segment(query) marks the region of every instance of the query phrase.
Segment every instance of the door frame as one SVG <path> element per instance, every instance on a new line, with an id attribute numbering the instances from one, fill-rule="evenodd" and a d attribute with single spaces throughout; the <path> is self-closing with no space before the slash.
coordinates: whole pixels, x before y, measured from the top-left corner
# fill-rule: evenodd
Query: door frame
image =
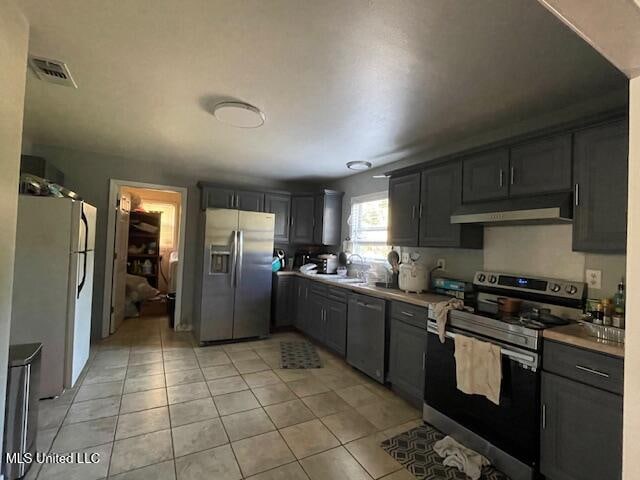
<path id="1" fill-rule="evenodd" d="M 105 272 L 101 334 L 103 339 L 110 335 L 112 279 L 114 254 L 113 247 L 115 239 L 116 213 L 116 205 L 119 191 L 121 187 L 145 188 L 159 190 L 167 190 L 174 191 L 180 194 L 181 198 L 179 226 L 179 260 L 177 270 L 178 280 L 176 288 L 175 320 L 174 330 L 182 329 L 181 319 L 184 275 L 185 244 L 186 238 L 187 188 L 175 186 L 114 179 L 110 179 L 107 215 L 107 232 L 105 262 Z"/>

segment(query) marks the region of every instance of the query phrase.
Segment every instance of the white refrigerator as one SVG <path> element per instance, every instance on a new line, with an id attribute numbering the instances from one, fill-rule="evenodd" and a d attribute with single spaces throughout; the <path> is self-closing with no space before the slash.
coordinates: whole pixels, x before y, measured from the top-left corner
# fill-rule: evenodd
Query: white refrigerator
<path id="1" fill-rule="evenodd" d="M 96 208 L 87 203 L 69 198 L 42 197 L 21 195 L 19 199 L 10 340 L 12 344 L 38 342 L 43 344 L 41 370 L 40 399 L 60 395 L 64 389 L 74 386 L 89 357 L 91 329 L 91 315 L 93 280 Z"/>

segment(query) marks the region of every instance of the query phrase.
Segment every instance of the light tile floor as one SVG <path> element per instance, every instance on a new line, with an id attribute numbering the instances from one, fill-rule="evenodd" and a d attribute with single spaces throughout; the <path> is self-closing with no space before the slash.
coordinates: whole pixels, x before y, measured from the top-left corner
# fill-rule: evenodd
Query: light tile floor
<path id="1" fill-rule="evenodd" d="M 420 413 L 391 392 L 350 367 L 343 360 L 318 347 L 324 368 L 309 370 L 283 370 L 279 368 L 279 341 L 304 338 L 296 333 L 280 333 L 263 340 L 198 348 L 189 333 L 177 333 L 169 330 L 165 317 L 126 320 L 115 335 L 93 346 L 90 362 L 77 386 L 56 399 L 40 401 L 38 450 L 61 453 L 79 451 L 101 453 L 99 464 L 34 465 L 26 478 L 30 480 L 97 480 L 105 478 L 123 480 L 285 479 L 300 480 L 376 479 L 401 480 L 414 478 L 379 447 L 381 441 L 420 423 Z"/>

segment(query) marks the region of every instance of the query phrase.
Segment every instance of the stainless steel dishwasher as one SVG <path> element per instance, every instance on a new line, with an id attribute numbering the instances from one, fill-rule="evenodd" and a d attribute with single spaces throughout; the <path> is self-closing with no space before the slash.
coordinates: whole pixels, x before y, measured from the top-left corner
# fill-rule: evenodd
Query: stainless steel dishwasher
<path id="1" fill-rule="evenodd" d="M 9 351 L 7 391 L 5 414 L 4 451 L 2 466 L 2 472 L 7 480 L 13 480 L 24 477 L 32 464 L 26 460 L 25 454 L 30 453 L 35 457 L 40 377 L 40 367 L 42 344 L 38 343 L 11 345 Z"/>
<path id="2" fill-rule="evenodd" d="M 379 382 L 384 384 L 386 364 L 386 325 L 385 321 L 386 311 L 386 302 L 380 299 L 358 294 L 350 294 L 348 305 L 347 340 L 347 362 Z"/>

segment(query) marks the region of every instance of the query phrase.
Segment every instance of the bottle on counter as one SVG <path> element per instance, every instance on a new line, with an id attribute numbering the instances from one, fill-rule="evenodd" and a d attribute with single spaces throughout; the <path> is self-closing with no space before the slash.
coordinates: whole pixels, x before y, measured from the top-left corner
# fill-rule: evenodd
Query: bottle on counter
<path id="1" fill-rule="evenodd" d="M 613 306 L 610 298 L 604 298 L 601 303 L 602 305 L 602 324 L 605 326 L 611 326 L 612 324 Z"/>
<path id="2" fill-rule="evenodd" d="M 619 328 L 625 328 L 625 300 L 624 285 L 624 281 L 622 278 L 618 285 L 618 290 L 614 296 L 613 301 L 614 315 L 613 313 L 612 324 L 613 326 Z"/>
<path id="3" fill-rule="evenodd" d="M 595 314 L 594 316 L 593 323 L 596 324 L 602 325 L 603 321 L 603 307 L 602 303 L 598 303 L 596 306 Z"/>

